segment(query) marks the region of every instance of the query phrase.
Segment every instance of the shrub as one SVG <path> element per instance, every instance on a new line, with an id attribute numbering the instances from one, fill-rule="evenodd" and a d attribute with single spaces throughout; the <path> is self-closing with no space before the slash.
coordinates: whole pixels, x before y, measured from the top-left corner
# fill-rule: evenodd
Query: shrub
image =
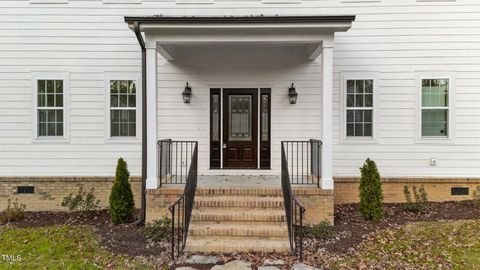
<path id="1" fill-rule="evenodd" d="M 67 196 L 63 198 L 61 205 L 69 210 L 69 211 L 79 213 L 81 216 L 88 217 L 93 215 L 94 211 L 99 209 L 99 205 L 100 201 L 95 198 L 94 192 L 94 188 L 92 187 L 89 192 L 83 191 L 83 187 L 80 187 L 78 192 L 75 196 L 72 192 Z"/>
<path id="2" fill-rule="evenodd" d="M 26 205 L 24 204 L 18 203 L 18 199 L 16 199 L 13 203 L 10 198 L 9 200 L 8 198 L 8 204 L 6 209 L 1 213 L 0 214 L 0 223 L 6 223 L 18 221 L 23 220 L 25 217 L 25 213 Z"/>
<path id="3" fill-rule="evenodd" d="M 381 178 L 376 165 L 373 160 L 367 159 L 361 169 L 361 176 L 359 189 L 360 193 L 360 212 L 365 220 L 370 220 L 377 221 L 383 218 L 384 214 L 383 205 L 383 199 L 381 183 Z"/>
<path id="4" fill-rule="evenodd" d="M 423 185 L 417 190 L 417 187 L 415 186 L 412 187 L 413 195 L 413 201 L 412 198 L 412 194 L 409 189 L 405 184 L 404 189 L 404 193 L 406 202 L 404 206 L 404 209 L 408 211 L 414 212 L 416 213 L 424 211 L 427 209 L 429 204 L 428 199 L 428 195 Z"/>
<path id="5" fill-rule="evenodd" d="M 112 222 L 116 224 L 126 223 L 132 220 L 133 216 L 134 208 L 134 200 L 132 191 L 131 186 L 128 180 L 130 175 L 127 166 L 127 164 L 121 157 L 118 161 L 116 169 L 116 176 L 114 184 L 113 184 L 109 200 L 110 206 L 110 214 Z"/>
<path id="6" fill-rule="evenodd" d="M 334 237 L 336 233 L 335 232 L 334 227 L 330 225 L 331 224 L 327 221 L 323 221 L 319 223 L 312 226 L 307 229 L 307 234 L 311 234 L 314 238 L 319 239 L 328 239 Z"/>
<path id="7" fill-rule="evenodd" d="M 480 207 L 480 186 L 477 186 L 476 191 L 473 192 L 473 200 L 474 204 L 478 207 Z"/>
<path id="8" fill-rule="evenodd" d="M 172 222 L 170 218 L 166 216 L 159 220 L 155 220 L 150 223 L 147 224 L 145 228 L 144 233 L 146 237 L 154 241 L 158 241 L 158 242 L 169 239 L 171 236 L 171 228 Z"/>

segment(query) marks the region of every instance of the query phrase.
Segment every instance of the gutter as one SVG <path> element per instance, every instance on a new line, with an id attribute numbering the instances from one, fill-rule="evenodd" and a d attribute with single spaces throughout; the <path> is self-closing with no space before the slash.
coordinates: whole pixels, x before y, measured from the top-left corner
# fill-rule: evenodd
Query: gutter
<path id="1" fill-rule="evenodd" d="M 133 224 L 140 226 L 145 225 L 146 215 L 146 194 L 147 158 L 147 123 L 146 119 L 147 113 L 146 73 L 146 51 L 145 42 L 142 35 L 140 31 L 140 22 L 134 21 L 133 23 L 134 27 L 134 31 L 141 49 L 142 55 L 142 76 L 141 80 L 142 90 L 142 156 L 141 187 L 141 213 L 140 218 Z"/>

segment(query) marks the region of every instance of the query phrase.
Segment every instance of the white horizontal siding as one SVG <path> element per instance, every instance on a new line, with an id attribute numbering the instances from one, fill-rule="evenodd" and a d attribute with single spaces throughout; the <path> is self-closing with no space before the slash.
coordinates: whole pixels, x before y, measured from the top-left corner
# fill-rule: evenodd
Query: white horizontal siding
<path id="1" fill-rule="evenodd" d="M 334 62 L 334 169 L 334 175 L 358 175 L 358 168 L 366 157 L 371 157 L 377 161 L 384 175 L 480 176 L 480 42 L 480 5 L 477 0 L 464 0 L 453 2 L 422 2 L 395 0 L 361 3 L 341 3 L 337 0 L 304 0 L 297 4 L 263 4 L 261 0 L 216 0 L 214 4 L 178 4 L 173 0 L 142 0 L 142 4 L 105 4 L 100 0 L 70 0 L 65 4 L 30 4 L 28 0 L 17 0 L 0 2 L 0 154 L 0 175 L 113 175 L 116 158 L 122 156 L 126 158 L 133 175 L 140 174 L 140 143 L 121 144 L 105 143 L 105 122 L 104 73 L 140 73 L 140 51 L 133 32 L 129 30 L 123 20 L 123 16 L 150 15 L 243 15 L 274 14 L 287 15 L 352 14 L 359 15 L 351 30 L 337 35 Z M 252 57 L 231 62 L 220 61 L 222 57 L 209 56 L 213 63 L 201 66 L 172 64 L 159 60 L 158 132 L 160 137 L 200 140 L 200 166 L 205 169 L 208 165 L 208 89 L 210 85 L 255 84 L 273 87 L 272 124 L 274 165 L 278 167 L 279 141 L 291 139 L 305 139 L 321 136 L 321 96 L 317 87 L 321 84 L 321 71 L 318 65 L 306 63 L 290 68 L 279 60 L 275 62 L 251 63 Z M 443 71 L 454 71 L 456 77 L 455 116 L 455 138 L 452 144 L 419 144 L 415 139 L 415 75 L 417 71 Z M 50 144 L 32 142 L 32 109 L 31 71 L 70 72 L 70 139 L 68 143 Z M 377 104 L 378 108 L 378 138 L 375 143 L 357 144 L 345 144 L 340 142 L 340 74 L 347 71 L 375 71 L 379 73 Z M 288 84 L 295 82 L 299 96 L 298 105 L 289 106 L 285 97 Z M 182 104 L 180 93 L 187 81 L 192 84 L 194 95 L 191 105 Z M 435 156 L 440 161 L 437 167 L 429 167 L 429 158 Z M 194 64 L 202 59 L 193 56 Z"/>

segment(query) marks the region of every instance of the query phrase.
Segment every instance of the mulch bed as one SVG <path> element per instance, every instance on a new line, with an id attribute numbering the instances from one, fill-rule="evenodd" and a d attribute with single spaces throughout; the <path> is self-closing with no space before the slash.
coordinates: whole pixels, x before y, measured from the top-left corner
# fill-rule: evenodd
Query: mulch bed
<path id="1" fill-rule="evenodd" d="M 320 254 L 340 256 L 354 252 L 356 246 L 366 239 L 368 235 L 376 231 L 412 222 L 448 220 L 480 219 L 480 208 L 476 206 L 470 201 L 454 202 L 430 203 L 427 211 L 418 214 L 406 211 L 402 208 L 402 204 L 384 204 L 386 214 L 384 219 L 380 222 L 365 222 L 358 212 L 358 204 L 335 205 L 335 224 L 334 229 L 337 235 L 333 238 L 320 240 L 316 239 L 305 239 L 305 250 L 306 264 L 311 260 L 316 261 Z M 117 254 L 150 258 L 161 264 L 168 262 L 170 257 L 169 248 L 169 242 L 155 243 L 146 238 L 143 232 L 143 228 L 133 224 L 117 225 L 112 224 L 107 210 L 97 212 L 92 219 L 83 219 L 64 212 L 27 212 L 25 220 L 10 224 L 10 226 L 21 227 L 34 227 L 52 225 L 86 225 L 91 227 L 98 235 L 103 246 Z M 287 255 L 271 254 L 245 253 L 247 254 L 225 254 L 219 255 L 225 262 L 237 259 L 249 261 L 256 265 L 261 265 L 265 259 L 282 259 L 289 265 L 296 261 L 295 257 Z M 197 270 L 204 267 L 197 266 Z"/>
<path id="2" fill-rule="evenodd" d="M 166 243 L 158 243 L 148 240 L 143 232 L 145 227 L 133 225 L 133 223 L 129 224 L 116 225 L 111 223 L 109 214 L 107 210 L 96 211 L 92 218 L 83 218 L 73 214 L 65 212 L 52 212 L 48 211 L 26 212 L 26 216 L 24 220 L 18 221 L 10 225 L 16 227 L 37 227 L 53 225 L 82 225 L 89 226 L 99 236 L 101 244 L 113 253 L 132 256 L 142 256 L 146 257 L 162 255 L 169 251 L 169 245 Z"/>

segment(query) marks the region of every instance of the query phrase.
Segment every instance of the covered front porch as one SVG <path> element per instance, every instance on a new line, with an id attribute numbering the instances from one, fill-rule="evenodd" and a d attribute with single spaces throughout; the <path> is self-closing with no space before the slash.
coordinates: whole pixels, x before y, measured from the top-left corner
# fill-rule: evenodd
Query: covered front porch
<path id="1" fill-rule="evenodd" d="M 132 29 L 142 34 L 145 41 L 146 128 L 146 189 L 157 189 L 161 184 L 158 148 L 158 139 L 171 138 L 175 140 L 198 141 L 198 175 L 267 175 L 281 177 L 281 141 L 307 141 L 311 138 L 321 140 L 322 148 L 320 160 L 321 178 L 318 185 L 323 189 L 333 189 L 332 170 L 332 97 L 334 33 L 349 30 L 354 16 L 315 16 L 295 17 L 267 16 L 249 17 L 126 17 L 127 21 Z M 298 104 L 291 104 L 288 91 L 293 87 L 298 94 Z M 188 103 L 182 102 L 182 91 L 188 87 L 192 90 Z"/>

